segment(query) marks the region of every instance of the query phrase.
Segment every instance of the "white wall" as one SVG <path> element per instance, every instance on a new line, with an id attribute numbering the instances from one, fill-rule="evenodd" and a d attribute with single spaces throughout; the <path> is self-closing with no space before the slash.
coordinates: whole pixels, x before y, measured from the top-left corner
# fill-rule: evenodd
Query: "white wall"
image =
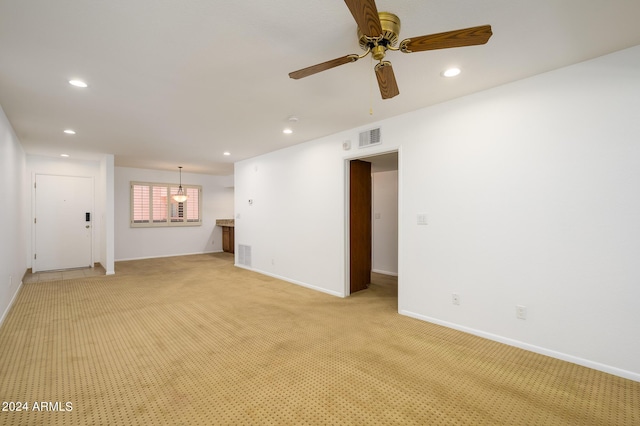
<path id="1" fill-rule="evenodd" d="M 102 249 L 100 253 L 99 261 L 105 268 L 107 276 L 115 273 L 115 254 L 114 201 L 114 155 L 105 155 L 100 163 L 100 175 L 104 178 L 97 186 L 97 191 L 96 202 L 98 211 L 102 212 L 102 216 L 99 218 L 102 225 L 99 229 Z"/>
<path id="2" fill-rule="evenodd" d="M 0 210 L 0 324 L 2 323 L 21 284 L 24 275 L 28 267 L 25 256 L 27 235 L 26 230 L 28 226 L 28 197 L 26 177 L 26 155 L 2 108 L 0 106 L 0 197 L 4 202 L 4 206 Z"/>
<path id="3" fill-rule="evenodd" d="M 398 170 L 372 173 L 372 208 L 373 212 L 372 229 L 372 271 L 389 275 L 397 275 L 398 271 Z"/>
<path id="4" fill-rule="evenodd" d="M 640 119 L 640 46 L 381 122 L 383 146 L 368 149 L 367 154 L 399 149 L 399 311 L 403 314 L 438 323 L 640 381 L 640 310 L 636 306 L 640 296 Z M 235 164 L 237 243 L 252 246 L 252 269 L 333 294 L 345 295 L 345 158 L 355 158 L 362 153 L 341 150 L 343 140 L 356 140 L 359 129 L 355 129 Z M 516 319 L 515 304 L 527 306 L 527 320 Z M 427 214 L 428 226 L 416 225 L 416 215 Z M 455 292 L 461 295 L 461 305 L 453 305 L 450 295 Z"/>
<path id="5" fill-rule="evenodd" d="M 202 185 L 202 199 L 203 203 L 202 210 L 203 221 L 202 226 L 186 227 L 130 228 L 130 181 L 169 183 L 178 181 L 178 171 L 162 171 L 121 167 L 115 167 L 114 201 L 115 205 L 115 260 L 124 260 L 190 254 L 222 251 L 222 235 L 221 228 L 215 226 L 215 219 L 233 219 L 233 192 L 229 177 L 182 173 L 182 182 L 189 185 Z"/>
<path id="6" fill-rule="evenodd" d="M 235 206 L 236 216 L 235 245 L 251 245 L 252 269 L 335 295 L 344 295 L 344 194 L 343 187 L 345 166 L 335 150 L 341 150 L 342 141 L 322 140 L 296 146 L 235 164 Z M 236 265 L 240 252 L 236 250 Z"/>

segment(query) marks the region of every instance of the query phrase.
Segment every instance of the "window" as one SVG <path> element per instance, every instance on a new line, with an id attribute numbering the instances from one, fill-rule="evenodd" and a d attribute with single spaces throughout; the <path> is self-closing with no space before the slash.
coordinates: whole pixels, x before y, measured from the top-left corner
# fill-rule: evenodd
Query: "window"
<path id="1" fill-rule="evenodd" d="M 201 211 L 201 199 L 202 187 L 198 185 L 181 185 L 188 198 L 185 202 L 177 202 L 171 197 L 178 192 L 178 186 L 170 184 L 131 182 L 131 214 L 130 227 L 184 226 L 202 226 Z"/>

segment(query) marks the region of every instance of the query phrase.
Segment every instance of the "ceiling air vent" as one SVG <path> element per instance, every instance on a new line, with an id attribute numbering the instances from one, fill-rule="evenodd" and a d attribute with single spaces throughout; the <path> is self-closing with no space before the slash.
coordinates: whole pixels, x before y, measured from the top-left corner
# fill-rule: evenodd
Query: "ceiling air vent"
<path id="1" fill-rule="evenodd" d="M 247 267 L 251 267 L 251 246 L 239 244 L 238 247 L 238 258 L 239 264 Z"/>
<path id="2" fill-rule="evenodd" d="M 377 128 L 366 131 L 359 133 L 359 148 L 362 148 L 381 144 L 381 137 L 380 128 Z"/>

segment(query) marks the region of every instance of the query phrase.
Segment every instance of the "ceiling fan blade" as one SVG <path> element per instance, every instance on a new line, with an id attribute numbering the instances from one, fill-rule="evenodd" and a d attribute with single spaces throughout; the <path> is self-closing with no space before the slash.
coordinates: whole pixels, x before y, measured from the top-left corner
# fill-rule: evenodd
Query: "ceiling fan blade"
<path id="1" fill-rule="evenodd" d="M 379 37 L 382 33 L 382 29 L 376 5 L 374 0 L 344 0 L 354 18 L 362 34 L 371 37 Z"/>
<path id="2" fill-rule="evenodd" d="M 338 66 L 357 61 L 359 59 L 359 55 L 346 55 L 346 56 L 338 58 L 318 64 L 302 69 L 289 73 L 289 77 L 293 79 L 298 79 L 306 77 Z"/>
<path id="3" fill-rule="evenodd" d="M 394 97 L 399 94 L 399 91 L 395 77 L 391 63 L 387 61 L 383 61 L 375 66 L 375 71 L 378 82 L 379 88 L 383 99 L 389 99 Z"/>
<path id="4" fill-rule="evenodd" d="M 484 44 L 488 41 L 492 34 L 490 25 L 479 26 L 417 37 L 410 38 L 403 40 L 400 44 L 400 50 L 406 53 L 440 49 L 460 47 Z"/>

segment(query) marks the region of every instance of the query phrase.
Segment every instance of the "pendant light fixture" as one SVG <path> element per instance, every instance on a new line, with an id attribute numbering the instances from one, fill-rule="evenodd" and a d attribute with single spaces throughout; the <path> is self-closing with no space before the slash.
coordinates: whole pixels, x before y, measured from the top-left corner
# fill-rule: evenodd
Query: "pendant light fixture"
<path id="1" fill-rule="evenodd" d="M 180 176 L 180 182 L 178 192 L 174 195 L 172 197 L 174 201 L 181 203 L 187 200 L 187 196 L 183 189 L 181 185 L 181 172 L 182 166 L 179 166 Z"/>

